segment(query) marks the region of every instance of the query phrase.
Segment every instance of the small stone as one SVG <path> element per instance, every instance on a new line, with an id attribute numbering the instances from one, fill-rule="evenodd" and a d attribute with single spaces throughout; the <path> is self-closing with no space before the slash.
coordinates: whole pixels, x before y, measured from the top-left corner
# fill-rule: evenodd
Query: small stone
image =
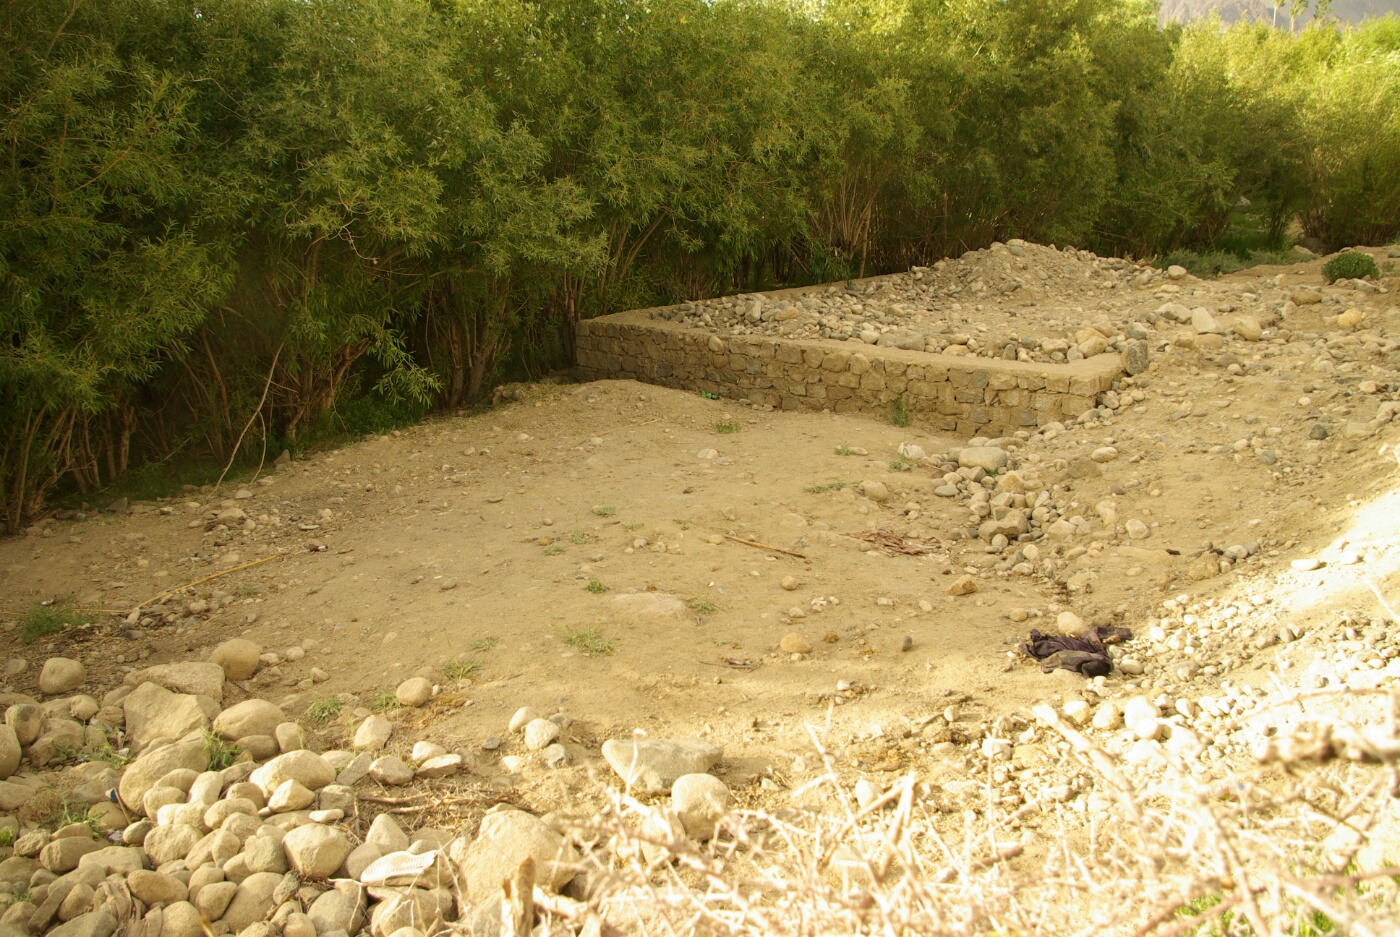
<path id="1" fill-rule="evenodd" d="M 1143 521 L 1136 519 L 1130 519 L 1125 524 L 1125 530 L 1128 537 L 1133 540 L 1141 540 L 1146 539 L 1151 535 L 1151 530 Z"/>
<path id="2" fill-rule="evenodd" d="M 780 584 L 783 589 L 787 591 L 794 591 L 798 589 L 801 583 L 795 577 L 788 575 L 783 578 Z"/>
<path id="3" fill-rule="evenodd" d="M 1290 565 L 1293 570 L 1305 572 L 1317 570 L 1323 566 L 1323 562 L 1318 557 L 1308 557 L 1291 561 Z"/>
<path id="4" fill-rule="evenodd" d="M 1070 700 L 1063 705 L 1063 713 L 1066 719 L 1075 726 L 1083 726 L 1088 723 L 1092 715 L 1091 707 L 1085 700 Z"/>
<path id="5" fill-rule="evenodd" d="M 888 487 L 884 483 L 877 481 L 864 481 L 859 486 L 861 493 L 870 500 L 878 503 L 882 503 L 889 500 L 890 494 Z"/>
<path id="6" fill-rule="evenodd" d="M 1118 661 L 1118 668 L 1125 674 L 1132 676 L 1140 675 L 1144 673 L 1144 665 L 1134 658 L 1128 657 L 1124 657 Z"/>
<path id="7" fill-rule="evenodd" d="M 558 768 L 563 766 L 568 763 L 569 757 L 568 752 L 565 746 L 559 743 L 555 743 L 548 746 L 542 750 L 541 755 L 542 759 L 547 766 L 551 768 Z"/>
<path id="8" fill-rule="evenodd" d="M 381 715 L 371 715 L 365 719 L 357 729 L 354 736 L 352 747 L 357 751 L 377 752 L 383 749 L 393 731 L 393 724 Z"/>
<path id="9" fill-rule="evenodd" d="M 22 753 L 21 745 L 14 730 L 9 725 L 0 725 L 0 782 L 9 778 L 17 771 L 21 759 Z"/>
<path id="10" fill-rule="evenodd" d="M 262 648 L 254 642 L 243 638 L 233 638 L 220 643 L 210 654 L 209 661 L 222 667 L 227 680 L 246 680 L 258 670 Z"/>
<path id="11" fill-rule="evenodd" d="M 289 831 L 282 840 L 282 847 L 291 867 L 304 877 L 328 878 L 335 874 L 350 853 L 352 846 L 345 833 L 337 828 L 315 824 L 306 824 Z"/>
<path id="12" fill-rule="evenodd" d="M 980 468 L 989 473 L 998 472 L 1006 468 L 1010 459 L 1006 450 L 997 447 L 967 447 L 959 451 L 958 462 L 960 468 Z"/>
<path id="13" fill-rule="evenodd" d="M 723 781 L 709 774 L 697 773 L 682 776 L 675 781 L 671 788 L 672 809 L 681 822 L 688 837 L 704 842 L 710 839 L 715 835 L 717 825 L 727 812 L 730 799 L 730 791 Z"/>
<path id="14" fill-rule="evenodd" d="M 1116 703 L 1106 702 L 1098 707 L 1093 716 L 1092 724 L 1095 729 L 1104 730 L 1114 730 L 1123 724 L 1123 716 L 1122 711 Z"/>
<path id="15" fill-rule="evenodd" d="M 414 770 L 395 755 L 387 755 L 377 759 L 370 765 L 368 776 L 373 779 L 386 785 L 397 786 L 410 783 L 414 776 Z"/>
<path id="16" fill-rule="evenodd" d="M 278 786 L 268 798 L 268 807 L 274 813 L 281 813 L 306 809 L 316 801 L 316 794 L 294 779 L 288 779 Z"/>
<path id="17" fill-rule="evenodd" d="M 1350 308 L 1337 317 L 1337 324 L 1339 328 L 1347 330 L 1354 330 L 1360 327 L 1363 321 L 1363 315 L 1358 309 Z"/>
<path id="18" fill-rule="evenodd" d="M 782 652 L 790 654 L 810 654 L 813 646 L 798 632 L 789 632 L 782 637 L 779 643 L 779 647 Z"/>
<path id="19" fill-rule="evenodd" d="M 270 702 L 256 698 L 237 703 L 222 711 L 214 720 L 213 730 L 226 740 L 232 740 L 254 735 L 273 736 L 278 725 L 286 721 L 286 717 L 281 708 Z"/>
<path id="20" fill-rule="evenodd" d="M 318 790 L 336 781 L 336 772 L 323 757 L 307 750 L 299 750 L 277 756 L 252 772 L 248 779 L 260 788 L 268 798 L 287 779 L 293 779 L 312 791 Z"/>
<path id="21" fill-rule="evenodd" d="M 132 894 L 148 906 L 156 904 L 170 904 L 180 901 L 185 901 L 188 896 L 188 889 L 185 883 L 170 875 L 138 869 L 127 876 L 127 886 Z"/>
<path id="22" fill-rule="evenodd" d="M 274 737 L 277 743 L 278 751 L 284 753 L 307 748 L 307 740 L 305 732 L 297 722 L 286 721 L 278 724 L 274 730 Z"/>
<path id="23" fill-rule="evenodd" d="M 658 792 L 667 790 L 680 777 L 687 774 L 708 772 L 722 757 L 722 748 L 697 738 L 670 740 L 637 738 L 629 740 L 608 740 L 602 746 L 602 754 L 613 769 L 624 782 L 644 792 Z"/>
<path id="24" fill-rule="evenodd" d="M 510 720 L 508 726 L 509 732 L 514 733 L 523 731 L 526 726 L 534 720 L 540 718 L 539 714 L 530 707 L 522 707 L 515 712 Z"/>
<path id="25" fill-rule="evenodd" d="M 1136 696 L 1129 699 L 1125 704 L 1122 711 L 1123 723 L 1130 727 L 1134 727 L 1139 723 L 1148 719 L 1156 720 L 1161 718 L 1161 711 L 1151 700 L 1144 696 Z"/>
<path id="26" fill-rule="evenodd" d="M 418 708 L 433 698 L 433 684 L 424 677 L 415 677 L 401 683 L 396 689 L 395 696 L 401 705 L 408 708 Z"/>
<path id="27" fill-rule="evenodd" d="M 510 878 L 528 855 L 536 862 L 536 885 L 547 890 L 557 890 L 577 874 L 578 854 L 566 839 L 533 815 L 514 808 L 496 807 L 482 818 L 477 837 L 468 844 L 463 840 L 455 841 L 449 854 L 457 868 L 465 897 L 474 903 L 499 894 L 502 881 Z"/>
<path id="28" fill-rule="evenodd" d="M 378 847 L 384 855 L 408 850 L 411 841 L 400 825 L 390 814 L 380 814 L 373 821 L 365 835 L 365 843 Z"/>
<path id="29" fill-rule="evenodd" d="M 964 574 L 953 581 L 948 587 L 946 591 L 948 595 L 955 596 L 963 596 L 972 594 L 978 591 L 979 586 L 976 580 L 972 575 Z"/>
<path id="30" fill-rule="evenodd" d="M 554 742 L 558 737 L 561 731 L 559 725 L 547 719 L 537 718 L 528 723 L 524 730 L 524 739 L 527 750 L 538 751 Z"/>
<path id="31" fill-rule="evenodd" d="M 83 664 L 77 660 L 61 657 L 55 657 L 47 660 L 43 666 L 39 679 L 39 690 L 46 695 L 60 695 L 68 693 L 82 685 L 86 679 L 86 670 Z"/>
<path id="32" fill-rule="evenodd" d="M 445 754 L 429 758 L 422 762 L 416 773 L 417 777 L 432 778 L 439 778 L 449 776 L 457 772 L 464 763 L 463 756 L 456 754 Z"/>
<path id="33" fill-rule="evenodd" d="M 1117 459 L 1119 454 L 1117 448 L 1110 446 L 1105 446 L 1094 449 L 1090 456 L 1093 461 L 1099 463 L 1105 463 L 1113 461 Z"/>

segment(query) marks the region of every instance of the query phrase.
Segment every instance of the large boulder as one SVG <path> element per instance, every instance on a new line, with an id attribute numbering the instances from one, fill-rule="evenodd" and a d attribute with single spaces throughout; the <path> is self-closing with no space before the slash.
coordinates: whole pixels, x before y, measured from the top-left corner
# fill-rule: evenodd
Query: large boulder
<path id="1" fill-rule="evenodd" d="M 205 662 L 181 662 L 157 665 L 134 672 L 125 678 L 125 684 L 135 686 L 148 682 L 157 684 L 173 692 L 210 697 L 216 701 L 223 701 L 224 669 L 217 664 Z"/>
<path id="2" fill-rule="evenodd" d="M 184 769 L 198 773 L 208 769 L 208 759 L 202 740 L 190 740 L 163 746 L 143 754 L 124 770 L 118 790 L 121 801 L 129 808 L 141 814 L 144 795 L 163 777 L 172 771 Z"/>
<path id="3" fill-rule="evenodd" d="M 708 772 L 722 757 L 722 749 L 706 741 L 696 738 L 670 740 L 640 738 L 628 740 L 609 740 L 602 746 L 602 754 L 614 771 L 630 786 L 644 792 L 660 792 L 668 790 L 683 775 Z"/>
<path id="4" fill-rule="evenodd" d="M 566 840 L 537 817 L 518 809 L 497 807 L 483 817 L 477 838 L 468 844 L 463 840 L 455 840 L 450 850 L 450 856 L 457 868 L 460 882 L 469 900 L 480 901 L 498 892 L 502 881 L 511 877 L 526 856 L 533 856 L 536 866 L 536 882 L 540 887 L 556 890 L 573 878 L 577 871 L 578 854 Z"/>
<path id="5" fill-rule="evenodd" d="M 5 780 L 12 776 L 18 768 L 21 759 L 22 753 L 19 741 L 14 730 L 7 725 L 0 725 L 0 780 Z"/>
<path id="6" fill-rule="evenodd" d="M 180 739 L 192 732 L 208 727 L 214 717 L 218 715 L 218 705 L 212 697 L 173 692 L 153 682 L 140 683 L 122 702 L 127 736 L 143 747 L 156 739 Z"/>
<path id="7" fill-rule="evenodd" d="M 287 721 L 281 708 L 270 702 L 260 699 L 249 699 L 232 706 L 220 713 L 214 721 L 213 728 L 223 739 L 230 741 L 250 736 L 274 736 L 278 726 Z"/>
<path id="8" fill-rule="evenodd" d="M 252 772 L 248 779 L 261 789 L 265 797 L 270 797 L 286 780 L 295 780 L 308 790 L 315 791 L 334 782 L 336 778 L 336 771 L 327 760 L 315 753 L 305 749 L 289 752 L 274 758 Z"/>
<path id="9" fill-rule="evenodd" d="M 283 839 L 282 846 L 289 864 L 304 878 L 328 878 L 334 875 L 351 852 L 353 846 L 345 833 L 337 828 L 309 822 L 288 832 Z"/>
<path id="10" fill-rule="evenodd" d="M 82 685 L 86 679 L 86 669 L 80 661 L 56 656 L 47 660 L 43 666 L 39 679 L 39 688 L 42 693 L 52 696 L 68 693 Z"/>
<path id="11" fill-rule="evenodd" d="M 243 680 L 252 676 L 258 668 L 260 662 L 261 648 L 255 642 L 242 638 L 234 638 L 221 643 L 210 653 L 210 662 L 220 666 L 228 680 Z"/>

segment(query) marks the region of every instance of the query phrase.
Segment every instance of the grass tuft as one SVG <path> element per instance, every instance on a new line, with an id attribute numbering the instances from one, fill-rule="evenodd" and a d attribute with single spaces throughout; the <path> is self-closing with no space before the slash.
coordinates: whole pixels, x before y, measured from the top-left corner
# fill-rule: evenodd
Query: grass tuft
<path id="1" fill-rule="evenodd" d="M 816 484 L 803 489 L 805 493 L 818 494 L 833 491 L 838 491 L 848 487 L 848 483 L 840 480 L 833 480 L 832 482 L 824 484 Z"/>
<path id="2" fill-rule="evenodd" d="M 595 578 L 590 578 L 584 588 L 590 593 L 595 594 L 602 594 L 610 591 L 610 587 L 601 581 Z"/>
<path id="3" fill-rule="evenodd" d="M 709 600 L 705 598 L 695 598 L 688 603 L 688 607 L 698 615 L 707 615 L 712 614 L 718 611 L 719 607 Z"/>
<path id="4" fill-rule="evenodd" d="M 576 649 L 589 656 L 604 656 L 612 654 L 617 646 L 614 639 L 603 635 L 596 625 L 582 629 L 577 629 L 566 627 L 559 630 L 559 636 L 565 645 Z"/>
<path id="5" fill-rule="evenodd" d="M 48 604 L 37 603 L 21 617 L 18 631 L 20 639 L 24 644 L 32 644 L 41 637 L 59 633 L 70 627 L 85 623 L 85 616 L 75 610 L 73 600 L 68 598 L 61 600 L 55 600 Z"/>
<path id="6" fill-rule="evenodd" d="M 457 681 L 467 679 L 481 669 L 481 662 L 475 658 L 463 658 L 447 662 L 442 669 L 443 674 L 450 680 Z"/>
<path id="7" fill-rule="evenodd" d="M 204 751 L 208 761 L 208 771 L 220 771 L 232 765 L 242 753 L 241 749 L 225 741 L 216 733 L 210 729 L 206 729 L 204 735 Z"/>
<path id="8" fill-rule="evenodd" d="M 605 505 L 597 505 L 592 508 L 592 512 L 595 516 L 602 517 L 610 517 L 616 515 L 616 507 Z"/>
<path id="9" fill-rule="evenodd" d="M 731 434 L 740 432 L 742 428 L 741 423 L 736 420 L 720 420 L 713 424 L 715 431 L 720 434 Z"/>
<path id="10" fill-rule="evenodd" d="M 892 425 L 900 427 L 907 427 L 912 419 L 912 411 L 908 405 L 902 393 L 891 401 L 889 407 L 889 421 Z"/>
<path id="11" fill-rule="evenodd" d="M 315 724 L 322 725 L 329 723 L 339 716 L 344 706 L 344 702 L 336 697 L 324 697 L 313 701 L 308 708 L 307 713 L 308 720 Z"/>
<path id="12" fill-rule="evenodd" d="M 369 708 L 376 713 L 400 708 L 400 703 L 393 691 L 386 689 L 378 689 L 369 700 Z"/>

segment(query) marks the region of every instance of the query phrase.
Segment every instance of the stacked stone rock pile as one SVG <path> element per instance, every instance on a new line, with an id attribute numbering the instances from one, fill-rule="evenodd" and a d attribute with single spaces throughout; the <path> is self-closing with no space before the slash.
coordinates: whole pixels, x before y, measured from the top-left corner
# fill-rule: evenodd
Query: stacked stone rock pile
<path id="1" fill-rule="evenodd" d="M 537 886 L 556 892 L 586 870 L 564 824 L 500 805 L 482 817 L 475 835 L 430 826 L 407 831 L 389 813 L 379 813 L 366 828 L 356 786 L 379 789 L 432 781 L 462 772 L 468 757 L 426 740 L 415 741 L 405 759 L 395 723 L 379 714 L 366 717 L 354 732 L 351 749 L 314 752 L 307 747 L 307 733 L 271 701 L 253 698 L 222 706 L 226 678 L 255 671 L 263 654 L 257 645 L 240 638 L 217 647 L 206 662 L 171 663 L 135 671 L 100 699 L 83 694 L 87 670 L 76 659 L 50 658 L 39 678 L 44 700 L 6 692 L 4 725 L 0 727 L 0 937 L 110 937 L 119 930 L 133 937 L 198 937 L 208 934 L 248 937 L 322 937 L 366 932 L 376 937 L 419 937 L 445 930 L 447 921 L 469 930 L 500 919 L 500 886 L 529 856 L 535 863 Z M 605 743 L 601 754 L 627 789 L 671 796 L 653 820 L 682 840 L 712 838 L 728 810 L 729 789 L 709 772 L 722 750 L 698 739 L 640 739 Z M 500 758 L 508 771 L 566 764 L 568 716 L 559 712 L 546 719 L 523 707 L 505 728 L 523 742 L 523 753 Z M 396 689 L 403 707 L 423 706 L 439 691 L 430 681 L 412 677 Z M 240 751 L 231 765 L 229 745 Z"/>

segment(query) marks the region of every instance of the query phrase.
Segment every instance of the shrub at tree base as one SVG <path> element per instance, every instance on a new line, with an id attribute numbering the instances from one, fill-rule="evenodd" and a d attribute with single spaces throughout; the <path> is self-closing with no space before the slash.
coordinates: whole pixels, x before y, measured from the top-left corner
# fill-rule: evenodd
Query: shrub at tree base
<path id="1" fill-rule="evenodd" d="M 1368 254 L 1357 251 L 1346 251 L 1328 260 L 1324 265 L 1322 272 L 1327 282 L 1332 283 L 1340 279 L 1379 278 L 1380 272 L 1375 260 Z"/>

